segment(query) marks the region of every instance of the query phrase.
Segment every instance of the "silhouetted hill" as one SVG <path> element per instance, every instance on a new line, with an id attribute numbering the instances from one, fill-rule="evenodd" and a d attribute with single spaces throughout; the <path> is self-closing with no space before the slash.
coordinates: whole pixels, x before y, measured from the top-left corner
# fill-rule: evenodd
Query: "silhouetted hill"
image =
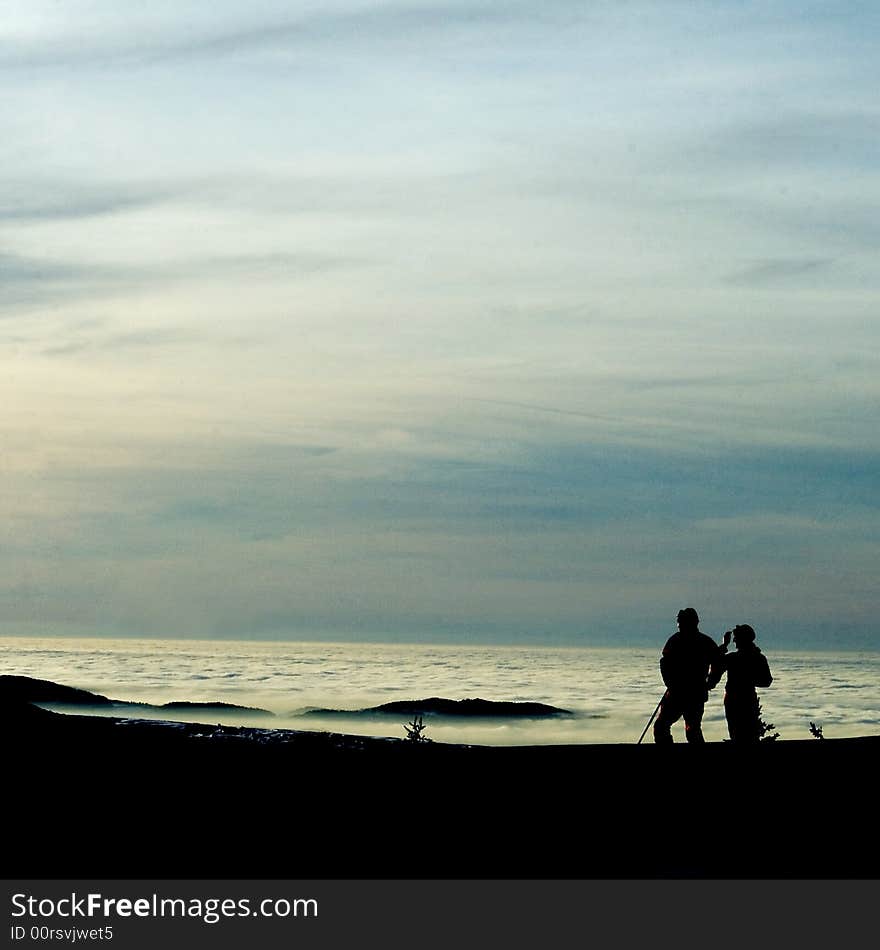
<path id="1" fill-rule="evenodd" d="M 112 699 L 102 695 L 52 682 L 24 676 L 2 675 L 0 679 L 0 702 L 18 702 L 101 708 L 117 710 L 123 715 L 130 711 L 205 712 L 215 711 L 229 714 L 271 717 L 275 714 L 267 710 L 222 702 L 203 702 L 173 701 L 161 705 Z"/>
<path id="2" fill-rule="evenodd" d="M 424 699 L 393 701 L 373 707 L 355 710 L 319 709 L 308 710 L 307 715 L 338 715 L 342 716 L 375 715 L 438 715 L 460 717 L 501 718 L 529 718 L 554 717 L 571 715 L 570 711 L 541 703 L 533 702 L 493 701 L 478 698 L 455 700 L 437 697 Z"/>
<path id="3" fill-rule="evenodd" d="M 99 706 L 112 706 L 114 702 L 105 696 L 80 689 L 59 684 L 53 682 L 24 676 L 0 675 L 0 700 L 40 703 L 56 703 L 68 705 Z"/>
<path id="4" fill-rule="evenodd" d="M 203 702 L 173 701 L 154 707 L 165 710 L 194 712 L 215 710 L 240 714 L 274 717 L 274 712 L 256 707 L 250 707 L 222 702 Z"/>

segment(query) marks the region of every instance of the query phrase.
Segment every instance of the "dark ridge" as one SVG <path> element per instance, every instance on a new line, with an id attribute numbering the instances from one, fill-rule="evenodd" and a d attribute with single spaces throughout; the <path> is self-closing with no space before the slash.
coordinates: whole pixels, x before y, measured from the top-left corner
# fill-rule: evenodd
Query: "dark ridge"
<path id="1" fill-rule="evenodd" d="M 0 675 L 0 696 L 7 701 L 31 703 L 58 703 L 68 705 L 93 706 L 111 706 L 114 702 L 105 696 L 84 690 L 30 677 L 11 675 Z"/>
<path id="2" fill-rule="evenodd" d="M 463 717 L 502 718 L 525 718 L 554 717 L 572 715 L 571 711 L 540 703 L 531 702 L 493 701 L 477 698 L 473 699 L 455 700 L 437 697 L 431 697 L 426 699 L 393 701 L 373 707 L 357 710 L 347 710 L 321 709 L 309 710 L 305 715 L 427 715 L 437 715 Z"/>
<path id="3" fill-rule="evenodd" d="M 175 701 L 156 706 L 148 707 L 167 710 L 186 711 L 205 711 L 216 710 L 226 712 L 273 717 L 275 714 L 271 711 L 256 707 L 249 707 L 223 702 L 204 702 Z"/>
<path id="4" fill-rule="evenodd" d="M 113 699 L 81 689 L 25 676 L 1 675 L 0 680 L 0 699 L 9 703 L 39 703 L 72 706 L 112 707 L 122 712 L 127 708 L 135 710 L 198 711 L 216 710 L 228 713 L 233 712 L 244 715 L 275 716 L 271 711 L 222 702 L 198 702 L 176 701 L 158 705 Z"/>

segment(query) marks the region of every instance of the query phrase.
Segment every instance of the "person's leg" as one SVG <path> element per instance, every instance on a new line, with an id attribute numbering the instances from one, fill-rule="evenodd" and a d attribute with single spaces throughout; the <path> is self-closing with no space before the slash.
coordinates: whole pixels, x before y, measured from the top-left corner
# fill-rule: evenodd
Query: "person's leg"
<path id="1" fill-rule="evenodd" d="M 654 743 L 667 745 L 673 743 L 671 731 L 671 726 L 681 718 L 682 713 L 677 703 L 668 696 L 662 700 L 659 712 L 654 724 L 653 731 Z"/>
<path id="2" fill-rule="evenodd" d="M 731 741 L 737 741 L 738 729 L 738 725 L 736 704 L 729 694 L 725 692 L 724 699 L 724 708 L 729 737 Z"/>
<path id="3" fill-rule="evenodd" d="M 758 741 L 760 736 L 760 730 L 757 698 L 748 696 L 731 696 L 727 694 L 724 700 L 725 713 L 730 740 L 739 744 Z"/>
<path id="4" fill-rule="evenodd" d="M 759 703 L 756 694 L 753 693 L 747 697 L 744 697 L 743 704 L 743 728 L 747 742 L 756 743 L 760 740 L 761 733 L 759 709 Z"/>
<path id="5" fill-rule="evenodd" d="M 688 742 L 694 744 L 700 744 L 705 742 L 701 727 L 704 708 L 703 702 L 689 704 L 684 710 L 685 726 L 685 734 Z"/>

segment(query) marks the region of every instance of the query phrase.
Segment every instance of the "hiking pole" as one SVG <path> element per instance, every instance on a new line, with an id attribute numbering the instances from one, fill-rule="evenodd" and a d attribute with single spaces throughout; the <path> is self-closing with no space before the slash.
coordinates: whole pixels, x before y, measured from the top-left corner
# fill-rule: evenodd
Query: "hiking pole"
<path id="1" fill-rule="evenodd" d="M 640 745 L 651 724 L 656 716 L 663 701 L 666 698 L 668 690 L 667 689 L 661 697 L 658 703 L 637 743 Z"/>

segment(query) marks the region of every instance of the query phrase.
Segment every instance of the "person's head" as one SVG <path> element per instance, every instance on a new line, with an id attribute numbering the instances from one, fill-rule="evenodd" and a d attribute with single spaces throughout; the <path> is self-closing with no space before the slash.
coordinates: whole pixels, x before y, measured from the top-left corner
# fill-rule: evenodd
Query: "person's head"
<path id="1" fill-rule="evenodd" d="M 744 624 L 735 626 L 733 633 L 733 641 L 737 648 L 746 648 L 754 644 L 756 636 L 753 628 L 750 625 Z"/>
<path id="2" fill-rule="evenodd" d="M 678 627 L 680 632 L 685 633 L 698 630 L 699 620 L 697 612 L 693 607 L 688 607 L 679 611 L 677 617 Z"/>

